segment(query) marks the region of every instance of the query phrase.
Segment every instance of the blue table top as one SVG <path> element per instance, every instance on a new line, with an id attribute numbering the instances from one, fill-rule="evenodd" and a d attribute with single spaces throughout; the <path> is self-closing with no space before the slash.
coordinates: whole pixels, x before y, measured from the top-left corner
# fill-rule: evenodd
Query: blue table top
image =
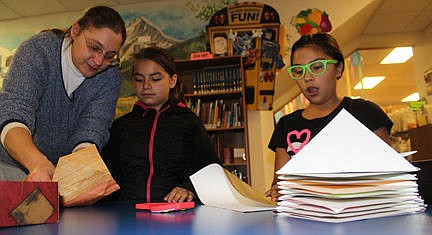
<path id="1" fill-rule="evenodd" d="M 306 235 L 317 234 L 322 235 L 329 234 L 348 235 L 365 234 L 396 235 L 400 234 L 409 235 L 432 234 L 432 212 L 430 208 L 424 213 L 365 220 L 335 224 L 292 218 L 274 214 L 270 211 L 247 213 L 236 212 L 230 210 L 205 206 L 197 206 L 193 209 L 168 213 L 153 213 L 135 210 L 134 204 L 108 204 L 93 206 L 61 209 L 59 223 L 4 228 L 0 228 L 0 235 L 6 234 L 33 235 L 52 235 L 56 234 L 63 235 L 97 235 L 138 234 L 218 234 L 245 234 L 249 235 L 256 234 L 285 234 Z"/>

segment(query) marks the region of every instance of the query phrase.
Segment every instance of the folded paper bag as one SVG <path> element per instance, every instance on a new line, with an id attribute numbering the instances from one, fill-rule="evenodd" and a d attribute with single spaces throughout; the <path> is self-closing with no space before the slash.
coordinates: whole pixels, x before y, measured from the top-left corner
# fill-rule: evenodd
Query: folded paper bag
<path id="1" fill-rule="evenodd" d="M 57 182 L 32 182 L 10 181 L 0 181 L 0 227 L 7 226 L 14 226 L 35 224 L 52 223 L 58 222 L 59 216 L 59 199 L 58 186 Z"/>
<path id="2" fill-rule="evenodd" d="M 95 145 L 93 145 L 62 157 L 58 161 L 53 178 L 53 180 L 58 182 L 61 199 L 61 206 L 68 207 L 86 205 L 90 205 L 104 197 L 109 195 L 119 189 L 118 185 L 112 177 L 108 169 L 99 154 Z"/>

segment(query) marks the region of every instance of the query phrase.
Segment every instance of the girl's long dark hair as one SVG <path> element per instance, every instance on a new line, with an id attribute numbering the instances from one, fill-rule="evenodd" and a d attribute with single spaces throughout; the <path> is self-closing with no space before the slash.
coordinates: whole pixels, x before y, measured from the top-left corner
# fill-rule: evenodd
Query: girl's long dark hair
<path id="1" fill-rule="evenodd" d="M 160 65 L 169 75 L 171 77 L 177 73 L 175 61 L 172 55 L 165 49 L 158 47 L 148 47 L 142 49 L 133 55 L 134 61 L 143 59 L 147 59 L 152 61 Z M 180 102 L 185 103 L 184 96 L 184 87 L 182 83 L 177 78 L 177 82 L 174 88 L 170 89 L 169 98 L 169 102 L 172 104 L 176 104 Z"/>

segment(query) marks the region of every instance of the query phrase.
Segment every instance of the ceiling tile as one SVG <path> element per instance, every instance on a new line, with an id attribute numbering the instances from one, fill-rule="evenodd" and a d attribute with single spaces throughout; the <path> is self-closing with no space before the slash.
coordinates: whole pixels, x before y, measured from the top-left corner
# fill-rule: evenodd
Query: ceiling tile
<path id="1" fill-rule="evenodd" d="M 40 0 L 36 1 L 32 0 L 19 0 L 21 1 L 13 0 L 3 0 L 2 2 L 14 11 L 23 16 L 33 16 L 37 15 L 50 14 L 58 12 L 63 12 L 67 10 L 58 0 Z"/>
<path id="2" fill-rule="evenodd" d="M 141 2 L 139 3 L 146 2 L 150 2 L 154 1 L 155 2 L 159 0 L 118 0 L 116 1 L 120 4 L 127 4 L 136 3 Z"/>
<path id="3" fill-rule="evenodd" d="M 114 0 L 73 0 L 75 1 L 67 0 L 59 0 L 64 6 L 70 10 L 81 10 L 85 9 L 89 7 L 100 5 L 111 6 L 117 5 L 119 4 L 118 1 Z"/>
<path id="4" fill-rule="evenodd" d="M 381 7 L 379 8 L 378 13 L 402 12 L 413 11 L 419 11 L 431 4 L 432 0 L 416 0 L 411 3 L 413 4 L 409 4 L 406 0 L 385 0 Z"/>
<path id="5" fill-rule="evenodd" d="M 374 16 L 367 27 L 364 32 L 366 34 L 378 34 L 395 33 L 399 33 L 403 31 L 411 21 L 413 21 L 417 15 L 416 13 L 408 13 L 401 12 L 397 13 L 388 13 L 378 14 Z"/>
<path id="6" fill-rule="evenodd" d="M 358 51 L 362 58 L 362 64 L 365 65 L 375 64 L 379 64 L 381 61 L 393 48 L 386 48 L 382 49 L 358 50 Z"/>
<path id="7" fill-rule="evenodd" d="M 404 30 L 404 32 L 411 32 L 422 31 L 424 30 L 431 24 L 432 20 L 432 10 L 427 10 L 429 11 L 422 11 L 414 20 L 410 22 Z"/>
<path id="8" fill-rule="evenodd" d="M 2 4 L 1 2 L 0 4 L 0 21 L 2 20 L 6 20 L 16 18 L 21 16 L 19 15 L 15 12 L 10 9 Z"/>

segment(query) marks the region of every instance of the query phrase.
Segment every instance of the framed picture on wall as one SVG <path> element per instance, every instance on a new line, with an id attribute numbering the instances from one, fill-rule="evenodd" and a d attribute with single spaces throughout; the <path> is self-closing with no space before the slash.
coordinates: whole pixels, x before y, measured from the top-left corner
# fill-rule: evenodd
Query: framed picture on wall
<path id="1" fill-rule="evenodd" d="M 235 31 L 231 33 L 228 37 L 232 40 L 232 47 L 234 55 L 240 55 L 243 59 L 243 65 L 245 69 L 253 69 L 257 60 L 259 55 L 259 51 L 257 48 L 257 40 L 258 35 L 257 35 L 252 31 L 247 30 L 245 31 Z"/>
<path id="2" fill-rule="evenodd" d="M 228 40 L 227 36 L 225 32 L 216 32 L 218 33 L 214 33 L 212 38 L 213 38 L 214 51 L 214 55 L 217 56 L 227 56 L 228 54 Z"/>

